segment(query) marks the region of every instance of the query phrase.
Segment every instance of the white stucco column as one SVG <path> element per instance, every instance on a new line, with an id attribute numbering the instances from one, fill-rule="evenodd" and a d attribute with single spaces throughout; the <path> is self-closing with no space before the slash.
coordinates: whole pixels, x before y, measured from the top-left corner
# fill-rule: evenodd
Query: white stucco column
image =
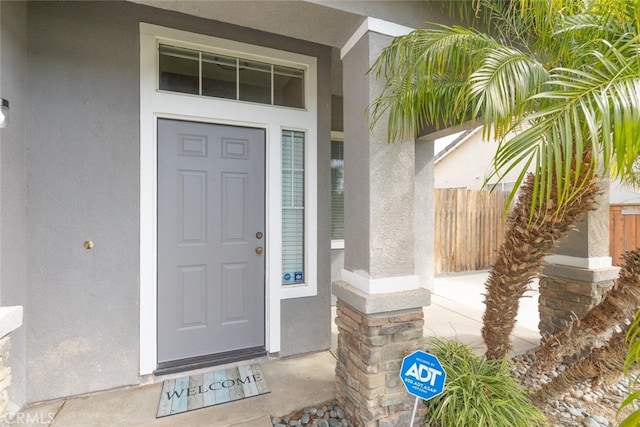
<path id="1" fill-rule="evenodd" d="M 422 286 L 432 291 L 434 286 L 435 264 L 434 239 L 435 221 L 434 163 L 434 148 L 435 140 L 433 136 L 428 135 L 417 139 L 415 146 L 415 198 L 414 203 L 415 267 L 415 273 L 420 279 Z"/>
<path id="2" fill-rule="evenodd" d="M 359 30 L 343 52 L 345 201 L 345 262 L 341 280 L 333 284 L 333 293 L 337 296 L 338 356 L 336 370 L 338 398 L 350 418 L 358 425 L 373 427 L 385 425 L 408 425 L 414 400 L 406 391 L 399 378 L 399 369 L 404 356 L 424 346 L 423 334 L 424 320 L 423 307 L 429 304 L 431 294 L 422 284 L 429 270 L 416 260 L 416 255 L 427 256 L 430 246 L 417 244 L 417 221 L 424 219 L 423 212 L 417 217 L 415 208 L 428 202 L 428 195 L 416 191 L 416 177 L 428 183 L 429 157 L 421 147 L 417 158 L 415 141 L 388 142 L 386 120 L 383 116 L 372 130 L 366 109 L 381 92 L 384 82 L 367 72 L 381 52 L 392 40 L 392 35 L 384 34 L 368 26 Z M 422 230 L 428 240 L 434 231 Z"/>
<path id="3" fill-rule="evenodd" d="M 590 307 L 600 302 L 604 293 L 612 286 L 618 275 L 619 267 L 612 267 L 612 261 L 609 255 L 609 181 L 599 182 L 603 194 L 599 196 L 597 209 L 588 213 L 576 232 L 571 233 L 562 243 L 554 255 L 548 256 L 540 278 L 540 332 L 545 333 L 554 333 L 560 330 L 576 316 L 580 317 L 587 312 Z"/>
<path id="4" fill-rule="evenodd" d="M 384 47 L 391 43 L 392 37 L 369 31 L 362 36 L 343 58 L 345 165 L 345 269 L 342 278 L 365 293 L 372 294 L 420 288 L 420 281 L 414 270 L 415 264 L 414 202 L 415 146 L 413 141 L 388 142 L 385 118 L 381 119 L 371 131 L 366 109 L 380 92 L 384 83 L 367 72 Z"/>

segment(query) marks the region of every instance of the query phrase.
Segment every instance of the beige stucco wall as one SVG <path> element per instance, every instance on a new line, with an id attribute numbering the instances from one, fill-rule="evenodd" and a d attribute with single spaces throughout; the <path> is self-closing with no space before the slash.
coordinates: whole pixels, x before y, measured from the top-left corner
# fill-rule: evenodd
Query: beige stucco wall
<path id="1" fill-rule="evenodd" d="M 449 151 L 443 156 L 435 161 L 435 188 L 458 188 L 481 189 L 487 176 L 492 170 L 493 159 L 498 146 L 497 141 L 484 141 L 482 134 L 482 129 L 478 129 L 475 133 L 469 136 L 465 141 Z M 515 171 L 504 175 L 502 180 L 503 184 L 514 182 L 517 176 Z M 490 183 L 495 183 L 496 179 L 492 179 Z"/>
<path id="2" fill-rule="evenodd" d="M 482 130 L 480 129 L 463 142 L 452 149 L 439 159 L 436 159 L 435 168 L 435 188 L 458 188 L 481 189 L 488 173 L 492 171 L 492 163 L 499 143 L 492 141 L 483 141 Z M 616 181 L 612 181 L 610 188 L 609 202 L 613 204 L 640 204 L 640 191 Z M 502 183 L 507 184 L 513 182 L 517 176 L 517 171 L 512 171 L 504 176 Z M 490 183 L 496 183 L 495 179 L 491 179 Z"/>

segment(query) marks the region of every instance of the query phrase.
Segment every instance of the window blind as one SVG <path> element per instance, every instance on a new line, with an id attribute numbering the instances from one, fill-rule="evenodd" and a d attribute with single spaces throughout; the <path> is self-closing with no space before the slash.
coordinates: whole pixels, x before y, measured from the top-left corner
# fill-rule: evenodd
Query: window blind
<path id="1" fill-rule="evenodd" d="M 331 240 L 344 240 L 344 156 L 343 152 L 345 144 L 341 141 L 331 141 Z"/>
<path id="2" fill-rule="evenodd" d="M 304 282 L 305 210 L 304 212 L 305 202 L 304 198 L 305 192 L 305 171 L 304 167 L 305 151 L 305 133 L 297 131 L 283 130 L 282 135 L 282 259 L 283 285 L 295 284 Z"/>

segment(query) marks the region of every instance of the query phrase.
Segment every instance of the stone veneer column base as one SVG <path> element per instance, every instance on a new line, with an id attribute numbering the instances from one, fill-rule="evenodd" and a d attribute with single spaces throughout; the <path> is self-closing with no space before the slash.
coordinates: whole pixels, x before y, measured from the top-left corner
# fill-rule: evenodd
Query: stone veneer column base
<path id="1" fill-rule="evenodd" d="M 8 413 L 9 401 L 8 390 L 11 383 L 11 371 L 10 367 L 6 366 L 6 362 L 9 355 L 10 345 L 10 338 L 8 335 L 0 339 L 0 419 L 5 420 Z"/>
<path id="2" fill-rule="evenodd" d="M 345 282 L 333 282 L 333 292 L 337 296 L 338 358 L 336 367 L 337 387 L 337 397 L 351 421 L 360 427 L 389 427 L 409 425 L 415 398 L 408 394 L 399 376 L 402 360 L 405 356 L 418 349 L 424 349 L 425 343 L 423 336 L 424 317 L 423 306 L 430 304 L 430 292 L 424 288 L 392 293 L 367 295 Z M 419 410 L 416 418 L 421 419 L 426 413 L 423 405 L 419 404 Z"/>
<path id="3" fill-rule="evenodd" d="M 11 402 L 9 394 L 9 388 L 12 380 L 11 369 L 8 365 L 8 360 L 10 348 L 10 334 L 15 330 L 22 325 L 23 313 L 23 306 L 4 306 L 0 308 L 0 424 L 4 425 L 9 421 L 13 425 L 13 417 L 19 408 L 18 406 Z"/>
<path id="4" fill-rule="evenodd" d="M 618 276 L 619 268 L 613 267 L 594 269 L 589 269 L 553 264 L 548 264 L 543 268 L 539 283 L 540 294 L 539 305 L 540 320 L 539 327 L 540 332 L 543 337 L 557 333 L 565 327 L 572 319 L 581 317 L 594 305 L 598 304 L 602 299 L 604 295 L 613 285 Z"/>

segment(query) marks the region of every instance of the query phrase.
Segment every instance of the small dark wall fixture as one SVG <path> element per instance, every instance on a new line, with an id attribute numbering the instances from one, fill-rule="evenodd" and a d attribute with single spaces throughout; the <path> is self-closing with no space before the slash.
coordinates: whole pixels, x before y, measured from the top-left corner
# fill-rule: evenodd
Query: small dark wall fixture
<path id="1" fill-rule="evenodd" d="M 9 101 L 5 99 L 1 98 L 0 99 L 0 128 L 6 128 L 8 124 L 9 120 Z"/>

